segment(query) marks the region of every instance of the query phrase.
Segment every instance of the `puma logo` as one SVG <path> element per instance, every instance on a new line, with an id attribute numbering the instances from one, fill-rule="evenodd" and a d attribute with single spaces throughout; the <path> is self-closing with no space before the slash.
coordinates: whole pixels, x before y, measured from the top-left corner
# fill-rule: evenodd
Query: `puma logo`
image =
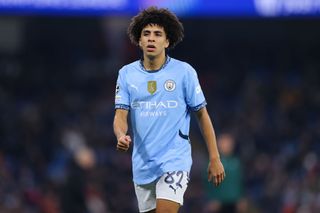
<path id="1" fill-rule="evenodd" d="M 178 187 L 176 188 L 175 188 L 171 185 L 168 186 L 172 189 L 173 189 L 173 190 L 176 195 L 176 191 Z"/>
<path id="2" fill-rule="evenodd" d="M 179 187 L 180 188 L 182 189 L 182 185 L 180 183 L 176 183 L 177 187 L 175 188 L 171 185 L 169 185 L 169 188 L 173 189 L 173 190 L 175 193 L 176 195 L 176 191 Z"/>
<path id="3" fill-rule="evenodd" d="M 130 86 L 138 91 L 138 87 L 133 84 L 130 85 Z"/>

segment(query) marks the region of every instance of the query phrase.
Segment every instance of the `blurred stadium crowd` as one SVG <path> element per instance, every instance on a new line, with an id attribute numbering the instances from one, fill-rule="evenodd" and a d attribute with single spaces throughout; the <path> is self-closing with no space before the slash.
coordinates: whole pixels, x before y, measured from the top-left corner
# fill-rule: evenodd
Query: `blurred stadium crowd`
<path id="1" fill-rule="evenodd" d="M 17 18 L 1 18 L 0 61 L 0 213 L 97 213 L 138 212 L 131 177 L 131 153 L 116 153 L 112 126 L 114 111 L 114 90 L 118 69 L 124 64 L 139 58 L 139 52 L 129 42 L 124 31 L 128 20 L 121 18 L 76 18 L 23 17 Z M 191 134 L 194 161 L 190 183 L 181 212 L 226 212 L 229 206 L 235 206 L 234 212 L 251 213 L 277 212 L 286 213 L 311 213 L 320 212 L 320 100 L 320 32 L 318 20 L 222 20 L 184 20 L 186 35 L 185 40 L 169 55 L 191 63 L 198 72 L 208 103 L 208 109 L 213 119 L 227 173 L 226 182 L 218 189 L 208 185 L 206 179 L 207 153 L 195 120 L 193 118 Z M 222 141 L 232 141 L 235 146 L 233 151 L 226 151 Z M 6 23 L 15 24 L 19 30 L 12 30 Z M 12 47 L 7 45 L 13 40 Z"/>

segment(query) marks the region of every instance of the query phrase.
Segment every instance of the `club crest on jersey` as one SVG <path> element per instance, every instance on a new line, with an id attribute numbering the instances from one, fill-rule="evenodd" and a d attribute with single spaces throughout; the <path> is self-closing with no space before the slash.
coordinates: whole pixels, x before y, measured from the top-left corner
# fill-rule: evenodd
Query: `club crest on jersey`
<path id="1" fill-rule="evenodd" d="M 175 89 L 176 85 L 176 83 L 172 80 L 167 80 L 164 85 L 166 91 L 173 91 Z"/>
<path id="2" fill-rule="evenodd" d="M 147 88 L 149 93 L 152 95 L 156 92 L 157 88 L 157 82 L 155 81 L 148 81 L 148 87 Z"/>

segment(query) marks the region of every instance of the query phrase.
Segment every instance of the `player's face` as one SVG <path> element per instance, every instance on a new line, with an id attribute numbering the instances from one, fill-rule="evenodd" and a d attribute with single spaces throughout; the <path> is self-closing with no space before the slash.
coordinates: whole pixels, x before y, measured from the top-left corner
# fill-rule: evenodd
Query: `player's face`
<path id="1" fill-rule="evenodd" d="M 153 24 L 148 24 L 141 32 L 141 37 L 140 35 L 139 45 L 143 51 L 145 56 L 150 57 L 165 56 L 165 49 L 170 45 L 163 27 Z"/>

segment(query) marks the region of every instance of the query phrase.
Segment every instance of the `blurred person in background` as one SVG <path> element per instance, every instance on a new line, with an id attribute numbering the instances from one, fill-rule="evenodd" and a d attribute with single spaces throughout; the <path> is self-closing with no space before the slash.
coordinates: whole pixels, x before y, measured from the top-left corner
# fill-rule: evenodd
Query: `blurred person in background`
<path id="1" fill-rule="evenodd" d="M 197 73 L 189 64 L 170 57 L 166 54 L 166 50 L 172 48 L 183 39 L 183 27 L 176 15 L 166 9 L 159 9 L 155 7 L 151 7 L 144 10 L 132 19 L 128 29 L 129 37 L 133 43 L 141 48 L 143 55 L 141 59 L 122 67 L 119 72 L 116 89 L 115 103 L 114 132 L 117 138 L 117 150 L 128 151 L 132 141 L 128 131 L 128 115 L 130 110 L 134 142 L 132 161 L 133 161 L 133 179 L 140 212 L 177 212 L 183 203 L 183 197 L 189 181 L 189 174 L 192 162 L 191 155 L 191 147 L 189 138 L 190 118 L 190 111 L 195 112 L 208 149 L 210 162 L 208 168 L 208 181 L 213 182 L 217 187 L 223 181 L 225 174 L 219 155 L 212 123 L 206 108 L 206 101 L 197 77 Z"/>
<path id="2" fill-rule="evenodd" d="M 210 213 L 229 213 L 244 212 L 248 212 L 246 204 L 246 201 L 242 199 L 243 193 L 243 185 L 242 168 L 240 160 L 234 153 L 235 145 L 235 140 L 233 136 L 228 133 L 223 133 L 218 138 L 218 146 L 221 153 L 221 160 L 224 166 L 225 171 L 228 175 L 223 183 L 218 187 L 214 188 L 204 180 L 204 184 L 206 191 L 206 196 L 209 201 L 208 202 L 205 208 L 205 212 Z"/>
<path id="3" fill-rule="evenodd" d="M 65 148 L 69 150 L 72 156 L 69 163 L 68 168 L 68 174 L 66 177 L 65 183 L 62 188 L 60 197 L 62 209 L 64 213 L 71 213 L 76 212 L 83 213 L 90 212 L 86 203 L 86 192 L 88 183 L 87 176 L 94 167 L 95 165 L 95 159 L 93 151 L 88 148 L 86 144 L 86 141 L 82 133 L 79 131 L 69 129 L 64 132 L 62 140 Z"/>

